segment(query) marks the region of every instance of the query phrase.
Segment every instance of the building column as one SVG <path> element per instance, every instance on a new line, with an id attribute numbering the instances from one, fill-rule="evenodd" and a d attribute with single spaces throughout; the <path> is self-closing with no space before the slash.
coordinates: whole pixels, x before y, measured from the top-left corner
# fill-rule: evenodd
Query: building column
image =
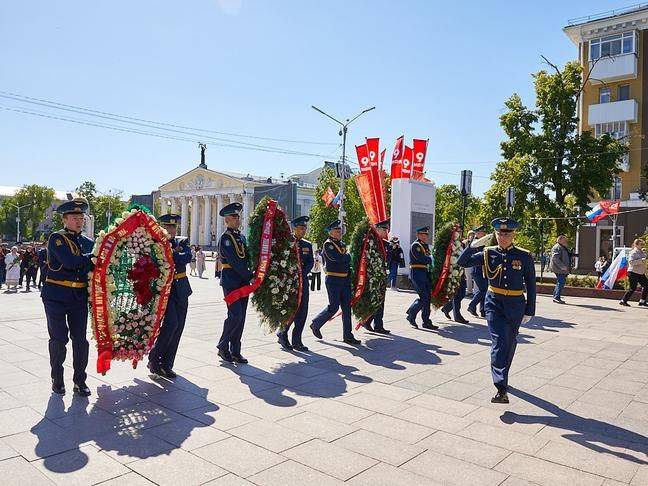
<path id="1" fill-rule="evenodd" d="M 217 206 L 216 209 L 217 218 L 216 227 L 216 245 L 220 241 L 220 237 L 224 230 L 223 226 L 224 220 L 218 213 L 223 207 L 223 195 L 219 194 L 216 197 Z"/>
<path id="2" fill-rule="evenodd" d="M 172 199 L 171 197 L 171 213 L 176 214 L 177 214 L 177 200 L 174 196 Z"/>
<path id="3" fill-rule="evenodd" d="M 202 197 L 204 202 L 203 225 L 203 231 L 202 246 L 211 246 L 211 196 L 206 195 Z"/>
<path id="4" fill-rule="evenodd" d="M 166 203 L 167 199 L 163 197 L 161 197 L 159 198 L 160 210 L 160 215 L 162 215 L 167 214 L 168 210 L 167 209 L 167 205 Z"/>
<path id="5" fill-rule="evenodd" d="M 188 201 L 188 197 L 181 197 L 181 228 L 180 235 L 184 237 L 188 237 L 188 224 L 189 220 Z"/>
<path id="6" fill-rule="evenodd" d="M 249 217 L 253 210 L 252 206 L 253 204 L 253 198 L 251 192 L 248 190 L 244 190 L 242 197 L 243 212 L 242 217 L 242 230 L 243 234 L 247 236 L 249 224 Z"/>
<path id="7" fill-rule="evenodd" d="M 199 204 L 199 199 L 197 195 L 192 197 L 191 218 L 190 243 L 194 245 L 199 244 L 198 240 L 199 234 L 199 227 L 200 223 L 199 216 L 200 211 Z"/>

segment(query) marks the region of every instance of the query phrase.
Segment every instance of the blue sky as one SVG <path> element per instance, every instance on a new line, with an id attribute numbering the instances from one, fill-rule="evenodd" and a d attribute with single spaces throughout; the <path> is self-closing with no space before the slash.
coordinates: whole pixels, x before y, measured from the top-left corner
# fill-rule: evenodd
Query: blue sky
<path id="1" fill-rule="evenodd" d="M 314 104 L 339 118 L 349 117 L 369 106 L 377 107 L 350 126 L 347 155 L 354 155 L 353 145 L 377 135 L 389 152 L 398 136 L 429 138 L 428 176 L 438 183 L 457 183 L 461 169 L 474 170 L 473 190 L 481 194 L 489 185 L 488 177 L 498 157 L 502 135 L 498 120 L 507 97 L 517 91 L 528 104 L 534 101 L 530 74 L 542 68 L 541 53 L 559 65 L 577 56 L 576 49 L 562 31 L 567 19 L 628 5 L 617 1 L 480 2 L 305 0 L 113 0 L 108 2 L 32 0 L 0 3 L 0 90 L 133 117 L 212 130 L 272 138 L 320 142 L 324 145 L 275 142 L 211 134 L 215 137 L 339 158 L 337 126 L 309 107 Z M 127 193 L 147 193 L 198 164 L 198 149 L 193 141 L 169 140 L 58 121 L 0 109 L 0 185 L 46 184 L 61 190 L 71 190 L 84 180 L 94 180 L 101 190 L 120 189 Z M 322 164 L 323 157 L 279 154 L 217 146 L 218 141 L 205 139 L 209 168 L 274 176 L 308 171 Z M 114 124 L 107 121 L 0 98 L 1 107 Z"/>

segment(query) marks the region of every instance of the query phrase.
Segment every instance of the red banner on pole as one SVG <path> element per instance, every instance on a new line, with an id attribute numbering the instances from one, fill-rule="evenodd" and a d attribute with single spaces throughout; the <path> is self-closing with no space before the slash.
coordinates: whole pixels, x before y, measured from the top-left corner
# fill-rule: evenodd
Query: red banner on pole
<path id="1" fill-rule="evenodd" d="M 404 152 L 402 163 L 401 178 L 411 178 L 412 170 L 412 148 L 405 145 Z"/>
<path id="2" fill-rule="evenodd" d="M 329 185 L 326 190 L 322 196 L 322 200 L 325 202 L 326 206 L 330 206 L 335 197 L 335 194 Z"/>
<path id="3" fill-rule="evenodd" d="M 424 171 L 425 161 L 428 143 L 428 140 L 414 139 L 413 142 L 413 152 L 412 169 L 413 173 L 418 173 L 422 174 Z"/>
<path id="4" fill-rule="evenodd" d="M 384 148 L 380 155 L 379 170 L 383 170 L 384 162 L 386 151 Z"/>
<path id="5" fill-rule="evenodd" d="M 269 200 L 263 222 L 262 228 L 262 232 L 260 240 L 259 261 L 256 271 L 255 277 L 252 283 L 239 288 L 228 294 L 224 299 L 228 306 L 242 298 L 247 297 L 257 289 L 263 281 L 270 265 L 273 230 L 274 226 L 274 217 L 277 206 L 277 201 L 273 200 Z"/>
<path id="6" fill-rule="evenodd" d="M 369 172 L 370 168 L 370 160 L 368 154 L 368 150 L 366 144 L 361 145 L 356 145 L 356 152 L 361 173 Z"/>
<path id="7" fill-rule="evenodd" d="M 396 179 L 402 177 L 402 164 L 404 145 L 404 136 L 402 136 L 397 139 L 392 155 L 391 172 L 391 179 Z"/>
<path id="8" fill-rule="evenodd" d="M 369 159 L 371 168 L 378 167 L 379 161 L 379 138 L 366 138 L 366 142 L 367 152 Z"/>

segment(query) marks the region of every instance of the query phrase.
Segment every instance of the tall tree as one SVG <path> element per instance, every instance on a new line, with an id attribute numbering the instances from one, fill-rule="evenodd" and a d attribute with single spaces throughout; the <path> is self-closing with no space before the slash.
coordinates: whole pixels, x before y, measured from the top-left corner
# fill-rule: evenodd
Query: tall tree
<path id="1" fill-rule="evenodd" d="M 462 198 L 459 187 L 453 184 L 444 184 L 437 187 L 436 193 L 435 212 L 435 230 L 450 222 L 460 223 L 462 210 Z M 478 217 L 481 204 L 480 199 L 472 194 L 467 197 L 465 226 L 468 228 L 477 223 L 481 224 Z"/>
<path id="2" fill-rule="evenodd" d="M 21 240 L 31 240 L 35 239 L 39 236 L 38 227 L 44 221 L 47 210 L 50 209 L 54 201 L 55 191 L 50 187 L 33 184 L 24 186 L 12 197 L 8 198 L 2 203 L 1 218 L 3 222 L 2 232 L 16 236 L 16 219 L 18 215 L 17 206 L 21 207 L 20 214 Z"/>
<path id="3" fill-rule="evenodd" d="M 127 203 L 121 199 L 122 192 L 97 195 L 94 199 L 91 208 L 91 213 L 95 218 L 95 231 L 99 231 L 108 227 L 110 223 L 120 216 L 123 211 L 127 208 Z"/>
<path id="4" fill-rule="evenodd" d="M 499 119 L 508 139 L 500 144 L 505 161 L 499 163 L 493 177 L 500 178 L 511 168 L 511 161 L 517 158 L 517 162 L 513 163 L 515 171 L 528 177 L 526 198 L 517 197 L 521 212 L 535 206 L 542 215 L 558 217 L 568 214 L 575 207 L 585 208 L 592 199 L 606 195 L 611 187 L 613 178 L 619 171 L 619 161 L 627 151 L 626 144 L 607 135 L 597 138 L 588 131 L 578 134 L 578 100 L 583 90 L 581 67 L 577 61 L 566 63 L 562 70 L 551 64 L 552 72 L 540 71 L 533 75 L 536 95 L 536 106 L 533 110 L 526 107 L 518 94 L 513 94 L 505 103 L 507 111 Z M 558 230 L 567 232 L 570 222 L 557 220 Z"/>
<path id="5" fill-rule="evenodd" d="M 338 209 L 331 206 L 327 207 L 322 199 L 323 195 L 329 186 L 337 195 L 339 187 L 340 179 L 336 177 L 332 168 L 325 168 L 320 174 L 315 191 L 315 202 L 310 210 L 310 218 L 308 234 L 309 239 L 320 247 L 326 239 L 328 235 L 325 229 L 326 225 L 338 217 Z M 345 192 L 344 207 L 346 214 L 345 220 L 346 230 L 343 240 L 348 244 L 352 233 L 356 226 L 365 216 L 365 212 L 361 201 L 353 178 L 344 180 L 345 186 Z"/>
<path id="6" fill-rule="evenodd" d="M 96 184 L 90 181 L 86 181 L 82 183 L 76 188 L 76 192 L 78 196 L 86 198 L 90 204 L 90 205 L 94 205 L 94 200 L 97 194 Z"/>

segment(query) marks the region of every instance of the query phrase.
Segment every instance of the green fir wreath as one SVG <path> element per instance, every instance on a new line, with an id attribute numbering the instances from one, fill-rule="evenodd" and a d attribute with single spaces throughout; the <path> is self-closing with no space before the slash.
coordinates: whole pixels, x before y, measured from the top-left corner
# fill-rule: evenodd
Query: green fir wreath
<path id="1" fill-rule="evenodd" d="M 357 273 L 360 267 L 360 260 L 365 236 L 368 235 L 366 250 L 366 279 L 363 291 L 352 307 L 352 311 L 358 322 L 364 322 L 376 312 L 384 300 L 387 285 L 386 281 L 387 277 L 385 259 L 381 250 L 382 241 L 378 234 L 371 228 L 368 218 L 364 218 L 356 227 L 351 239 L 351 258 L 353 286 L 357 281 Z M 355 295 L 355 288 L 352 293 Z"/>
<path id="2" fill-rule="evenodd" d="M 299 258 L 295 243 L 285 212 L 277 205 L 273 223 L 273 233 L 269 268 L 264 280 L 252 297 L 252 302 L 260 315 L 260 322 L 271 332 L 281 329 L 285 329 L 290 323 L 296 312 L 300 295 L 300 273 Z M 249 219 L 249 246 L 252 268 L 256 269 L 258 265 L 262 228 L 269 198 L 265 196 L 258 204 Z M 301 285 L 307 285 L 306 281 Z"/>
<path id="3" fill-rule="evenodd" d="M 446 303 L 451 300 L 460 285 L 463 269 L 456 264 L 461 250 L 461 241 L 457 223 L 447 223 L 438 230 L 435 236 L 432 257 L 432 264 L 430 268 L 430 272 L 433 291 L 431 297 L 431 303 L 436 308 L 442 307 Z M 441 276 L 449 245 L 452 245 L 449 272 L 436 295 L 434 291 Z"/>

